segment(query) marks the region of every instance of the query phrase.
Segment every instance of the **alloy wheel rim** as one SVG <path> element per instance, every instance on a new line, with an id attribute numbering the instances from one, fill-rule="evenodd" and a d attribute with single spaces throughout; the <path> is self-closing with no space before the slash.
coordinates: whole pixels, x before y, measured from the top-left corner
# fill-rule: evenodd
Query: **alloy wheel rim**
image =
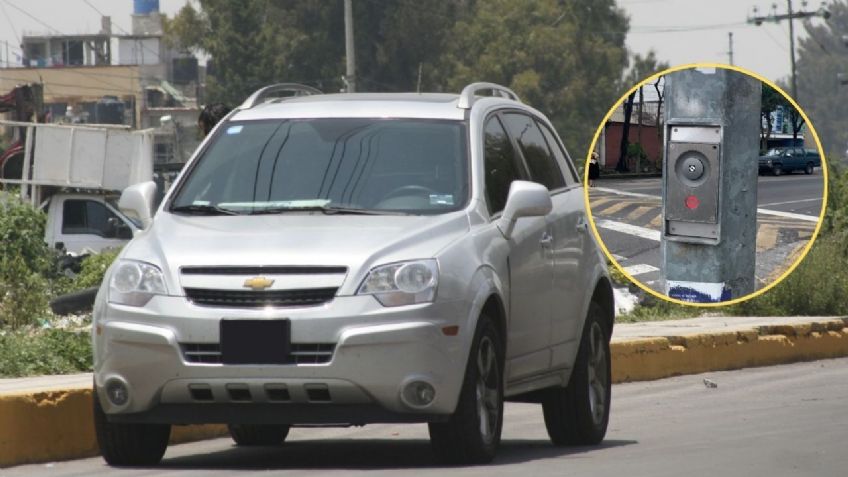
<path id="1" fill-rule="evenodd" d="M 607 404 L 607 391 L 609 384 L 607 357 L 604 345 L 604 337 L 603 332 L 599 324 L 593 323 L 590 333 L 590 350 L 588 364 L 588 385 L 590 409 L 593 421 L 595 425 L 600 425 L 604 417 Z"/>
<path id="2" fill-rule="evenodd" d="M 495 435 L 500 412 L 498 394 L 500 377 L 498 371 L 498 365 L 496 357 L 494 344 L 490 338 L 484 336 L 479 343 L 476 364 L 477 368 L 476 399 L 480 434 L 484 442 L 488 444 L 492 442 Z"/>

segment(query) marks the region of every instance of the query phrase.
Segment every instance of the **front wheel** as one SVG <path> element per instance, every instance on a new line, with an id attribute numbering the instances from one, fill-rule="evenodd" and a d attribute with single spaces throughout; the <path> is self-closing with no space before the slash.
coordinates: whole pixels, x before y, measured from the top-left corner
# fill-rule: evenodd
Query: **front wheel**
<path id="1" fill-rule="evenodd" d="M 810 175 L 813 174 L 814 170 L 814 167 L 812 163 L 807 163 L 804 171 L 806 175 Z"/>
<path id="2" fill-rule="evenodd" d="M 781 176 L 783 172 L 782 167 L 781 165 L 777 164 L 775 166 L 774 164 L 772 171 L 774 176 Z"/>
<path id="3" fill-rule="evenodd" d="M 135 424 L 113 423 L 108 422 L 106 415 L 101 406 L 96 388 L 93 394 L 93 404 L 94 424 L 96 437 L 100 451 L 105 461 L 111 466 L 148 466 L 158 464 L 165 452 L 169 442 L 171 426 L 158 424 Z"/>
<path id="4" fill-rule="evenodd" d="M 570 381 L 567 387 L 550 389 L 543 402 L 543 409 L 545 424 L 550 438 L 555 445 L 592 445 L 600 443 L 605 436 L 608 424 L 611 398 L 611 364 L 608 332 L 602 321 L 603 313 L 599 305 L 592 303 L 590 308 Z"/>
<path id="5" fill-rule="evenodd" d="M 429 430 L 432 446 L 439 460 L 452 464 L 482 464 L 490 462 L 494 457 L 500 441 L 503 417 L 503 399 L 502 366 L 504 362 L 502 340 L 492 320 L 485 316 L 480 316 L 466 370 L 463 384 L 456 410 L 447 423 L 429 423 Z"/>

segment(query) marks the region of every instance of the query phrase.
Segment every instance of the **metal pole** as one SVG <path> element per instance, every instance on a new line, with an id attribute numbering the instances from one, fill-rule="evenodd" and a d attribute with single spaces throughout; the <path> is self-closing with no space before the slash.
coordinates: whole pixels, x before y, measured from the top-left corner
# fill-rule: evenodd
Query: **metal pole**
<path id="1" fill-rule="evenodd" d="M 689 302 L 718 302 L 741 297 L 755 291 L 756 228 L 758 168 L 757 164 L 762 85 L 758 80 L 733 70 L 718 68 L 702 70 L 694 69 L 679 71 L 665 76 L 666 88 L 664 168 L 663 183 L 663 230 L 661 246 L 662 273 L 667 296 Z"/>
<path id="2" fill-rule="evenodd" d="M 791 75 L 791 80 L 792 96 L 795 101 L 798 101 L 797 83 L 796 76 L 795 42 L 794 37 L 794 18 L 791 0 L 787 0 L 788 16 L 789 25 L 790 47 Z"/>
<path id="3" fill-rule="evenodd" d="M 355 52 L 354 43 L 354 31 L 352 7 L 352 0 L 344 0 L 345 34 L 346 64 L 346 72 L 347 92 L 356 92 Z"/>

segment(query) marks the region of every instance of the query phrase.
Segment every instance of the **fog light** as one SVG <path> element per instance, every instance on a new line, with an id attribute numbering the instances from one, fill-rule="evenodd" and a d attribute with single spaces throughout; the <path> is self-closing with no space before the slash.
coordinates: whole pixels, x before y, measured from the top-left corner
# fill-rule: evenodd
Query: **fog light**
<path id="1" fill-rule="evenodd" d="M 124 406 L 128 401 L 129 395 L 127 386 L 119 380 L 113 379 L 108 382 L 106 388 L 106 393 L 109 400 L 114 406 Z"/>
<path id="2" fill-rule="evenodd" d="M 436 392 L 434 387 L 429 383 L 422 381 L 413 381 L 404 387 L 402 395 L 404 401 L 409 405 L 413 407 L 422 407 L 427 406 L 433 402 Z"/>

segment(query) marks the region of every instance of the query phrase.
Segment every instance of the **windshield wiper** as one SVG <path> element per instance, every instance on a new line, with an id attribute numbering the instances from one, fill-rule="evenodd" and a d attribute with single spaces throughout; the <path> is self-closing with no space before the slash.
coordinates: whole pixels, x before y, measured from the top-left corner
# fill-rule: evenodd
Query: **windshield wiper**
<path id="1" fill-rule="evenodd" d="M 192 214 L 199 215 L 240 215 L 239 213 L 233 210 L 227 209 L 212 205 L 206 205 L 190 204 L 192 205 L 175 206 L 170 209 L 171 212 Z"/>
<path id="2" fill-rule="evenodd" d="M 373 210 L 350 207 L 328 206 L 310 206 L 298 207 L 271 207 L 258 209 L 250 212 L 250 215 L 279 214 L 293 212 L 321 212 L 326 215 L 333 215 L 337 214 L 344 215 L 408 215 L 407 213 L 399 211 L 383 210 Z"/>

